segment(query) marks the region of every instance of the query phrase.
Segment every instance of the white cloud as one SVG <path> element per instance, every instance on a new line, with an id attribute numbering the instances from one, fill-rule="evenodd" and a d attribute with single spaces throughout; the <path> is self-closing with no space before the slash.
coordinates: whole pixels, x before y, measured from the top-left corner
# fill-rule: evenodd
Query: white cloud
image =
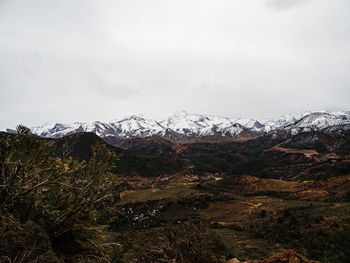
<path id="1" fill-rule="evenodd" d="M 45 0 L 1 0 L 0 8 L 0 128 L 12 127 L 21 122 L 30 125 L 51 121 L 75 121 L 108 120 L 124 114 L 161 112 L 185 109 L 191 112 L 236 116 L 264 117 L 278 115 L 282 113 L 322 109 L 348 109 L 350 76 L 347 71 L 350 66 L 350 19 L 347 13 L 350 6 L 349 0 L 254 0 L 250 1 L 168 0 L 74 0 L 49 1 Z"/>
<path id="2" fill-rule="evenodd" d="M 294 8 L 298 7 L 302 7 L 310 3 L 310 0 L 268 0 L 267 2 L 267 6 L 278 11 L 283 11 Z"/>

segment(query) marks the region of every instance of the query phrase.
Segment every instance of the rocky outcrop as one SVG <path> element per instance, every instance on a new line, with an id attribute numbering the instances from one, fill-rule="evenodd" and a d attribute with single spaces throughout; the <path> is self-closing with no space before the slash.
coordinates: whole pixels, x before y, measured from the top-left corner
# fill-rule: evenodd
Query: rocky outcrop
<path id="1" fill-rule="evenodd" d="M 320 263 L 319 261 L 309 260 L 305 257 L 300 254 L 299 254 L 292 250 L 283 250 L 268 258 L 263 260 L 258 260 L 240 261 L 236 258 L 226 261 L 226 263 Z"/>

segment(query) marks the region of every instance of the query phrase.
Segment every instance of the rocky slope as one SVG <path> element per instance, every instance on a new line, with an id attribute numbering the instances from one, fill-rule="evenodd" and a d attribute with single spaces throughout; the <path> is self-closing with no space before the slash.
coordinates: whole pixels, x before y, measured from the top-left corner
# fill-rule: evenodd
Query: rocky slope
<path id="1" fill-rule="evenodd" d="M 240 261 L 236 258 L 226 261 L 226 263 L 320 263 L 319 261 L 309 260 L 305 257 L 299 254 L 292 250 L 284 250 L 279 252 L 267 259 L 262 260 L 258 260 Z"/>

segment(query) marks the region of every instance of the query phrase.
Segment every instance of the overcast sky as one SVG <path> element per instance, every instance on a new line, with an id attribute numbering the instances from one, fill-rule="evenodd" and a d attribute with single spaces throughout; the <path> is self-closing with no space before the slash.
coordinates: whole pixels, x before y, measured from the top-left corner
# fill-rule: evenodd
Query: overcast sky
<path id="1" fill-rule="evenodd" d="M 125 115 L 141 113 L 160 113 L 182 110 L 189 112 L 232 117 L 275 117 L 285 113 L 298 113 L 308 110 L 350 110 L 350 0 L 156 0 L 0 0 L 0 129 L 14 126 L 21 123 L 31 126 L 53 121 L 61 122 L 101 120 L 106 121 Z"/>

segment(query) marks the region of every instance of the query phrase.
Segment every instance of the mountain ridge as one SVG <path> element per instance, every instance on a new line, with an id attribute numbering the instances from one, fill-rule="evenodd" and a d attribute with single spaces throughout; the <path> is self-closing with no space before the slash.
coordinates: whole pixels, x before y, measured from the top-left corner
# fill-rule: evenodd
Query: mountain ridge
<path id="1" fill-rule="evenodd" d="M 283 115 L 277 119 L 266 119 L 262 120 L 211 116 L 207 115 L 191 114 L 183 111 L 161 118 L 152 118 L 141 115 L 133 115 L 107 122 L 96 121 L 91 123 L 75 122 L 66 124 L 62 123 L 51 123 L 30 128 L 34 134 L 41 137 L 50 138 L 58 138 L 80 132 L 92 132 L 101 137 L 110 140 L 115 140 L 129 138 L 142 138 L 154 136 L 158 136 L 176 142 L 197 141 L 196 138 L 212 136 L 223 136 L 238 140 L 255 138 L 260 135 L 273 132 L 279 130 L 283 130 L 292 135 L 295 135 L 302 132 L 326 130 L 333 132 L 337 132 L 338 128 L 346 131 L 350 129 L 350 111 L 336 112 L 319 111 L 313 112 L 307 112 L 297 115 Z M 7 129 L 7 133 L 14 130 Z"/>

